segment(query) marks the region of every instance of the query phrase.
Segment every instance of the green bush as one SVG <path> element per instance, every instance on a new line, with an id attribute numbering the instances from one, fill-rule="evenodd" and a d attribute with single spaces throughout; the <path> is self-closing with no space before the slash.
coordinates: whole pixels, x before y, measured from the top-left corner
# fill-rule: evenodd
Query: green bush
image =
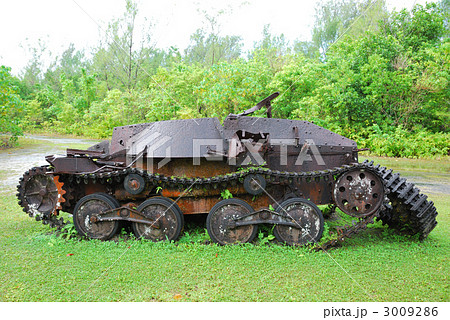
<path id="1" fill-rule="evenodd" d="M 190 63 L 174 50 L 154 68 L 146 64 L 141 65 L 147 76 L 141 77 L 135 87 L 120 85 L 108 63 L 106 70 L 96 58 L 85 68 L 74 70 L 59 69 L 52 74 L 59 77 L 59 88 L 44 82 L 33 85 L 32 92 L 24 92 L 25 112 L 19 116 L 20 99 L 12 89 L 17 84 L 6 68 L 2 67 L 2 93 L 9 96 L 1 107 L 0 132 L 12 132 L 19 129 L 18 124 L 27 131 L 42 130 L 101 138 L 109 137 L 114 127 L 132 124 L 165 120 L 210 117 L 217 117 L 222 120 L 230 113 L 236 114 L 253 106 L 261 99 L 276 91 L 282 93 L 273 103 L 273 117 L 307 120 L 340 134 L 357 140 L 360 146 L 370 148 L 375 154 L 415 158 L 446 155 L 448 151 L 450 112 L 450 41 L 448 37 L 448 28 L 443 19 L 444 15 L 435 3 L 424 6 L 417 5 L 410 11 L 392 12 L 374 31 L 363 33 L 356 37 L 343 35 L 321 58 L 306 58 L 302 53 L 294 54 L 281 42 L 274 41 L 269 47 L 256 46 L 246 59 L 238 58 L 219 60 L 212 64 Z M 265 110 L 254 113 L 260 117 Z M 92 70 L 102 73 L 97 75 Z"/>
<path id="2" fill-rule="evenodd" d="M 18 89 L 15 85 L 16 80 L 10 73 L 11 69 L 4 66 L 0 66 L 0 134 L 7 134 L 7 136 L 0 139 L 0 147 L 10 146 L 15 144 L 19 135 L 22 135 L 22 131 L 18 124 L 19 120 L 22 116 L 23 105 L 22 101 L 17 93 Z"/>
<path id="3" fill-rule="evenodd" d="M 358 147 L 369 148 L 374 155 L 396 157 L 417 158 L 449 155 L 450 151 L 450 133 L 431 133 L 424 130 L 420 130 L 412 132 L 404 129 L 400 126 L 396 127 L 392 130 L 384 129 L 384 132 L 377 124 L 352 136 L 358 143 Z"/>

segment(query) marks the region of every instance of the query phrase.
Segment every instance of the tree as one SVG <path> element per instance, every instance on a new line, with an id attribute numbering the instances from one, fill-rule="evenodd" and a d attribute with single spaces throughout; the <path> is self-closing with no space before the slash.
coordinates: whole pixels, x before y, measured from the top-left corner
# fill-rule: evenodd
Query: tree
<path id="1" fill-rule="evenodd" d="M 32 88 L 36 88 L 40 85 L 43 78 L 43 71 L 44 67 L 43 56 L 47 54 L 47 46 L 45 42 L 41 39 L 39 39 L 36 47 L 32 47 L 28 44 L 28 50 L 31 55 L 31 57 L 27 64 L 22 71 L 20 76 L 25 86 L 28 90 L 26 91 L 32 91 Z"/>
<path id="2" fill-rule="evenodd" d="M 320 53 L 318 48 L 313 42 L 309 41 L 305 41 L 295 40 L 294 42 L 293 51 L 298 54 L 301 54 L 308 58 L 316 58 L 318 57 Z"/>
<path id="3" fill-rule="evenodd" d="M 251 55 L 252 57 L 259 56 L 263 56 L 271 68 L 273 73 L 280 71 L 282 67 L 286 62 L 289 57 L 291 50 L 289 43 L 285 38 L 283 34 L 279 35 L 273 35 L 270 30 L 270 25 L 266 24 L 263 28 L 262 35 L 262 39 L 254 44 L 254 50 Z"/>
<path id="4" fill-rule="evenodd" d="M 282 106 L 277 109 L 286 117 L 296 117 L 314 120 L 318 124 L 348 135 L 356 134 L 361 135 L 371 131 L 374 126 L 385 133 L 392 133 L 397 127 L 400 132 L 415 132 L 425 129 L 432 132 L 449 130 L 450 42 L 443 37 L 443 13 L 432 4 L 425 7 L 417 5 L 410 12 L 405 10 L 394 12 L 380 25 L 380 29 L 357 38 L 345 37 L 336 43 L 327 53 L 327 61 L 319 62 L 298 60 L 283 66 L 283 70 L 276 74 L 271 86 L 284 93 L 274 102 Z"/>
<path id="5" fill-rule="evenodd" d="M 444 24 L 445 34 L 444 36 L 448 38 L 450 35 L 450 0 L 441 0 L 439 3 L 439 5 L 443 12 L 444 16 Z"/>
<path id="6" fill-rule="evenodd" d="M 85 70 L 90 67 L 88 62 L 85 56 L 84 51 L 77 50 L 72 42 L 67 49 L 62 53 L 60 57 L 57 57 L 46 71 L 42 82 L 43 86 L 49 86 L 53 91 L 58 92 L 62 91 L 61 77 L 63 74 L 65 79 L 70 79 L 76 81 L 82 76 L 82 70 Z"/>
<path id="7" fill-rule="evenodd" d="M 137 40 L 138 33 L 136 21 L 138 16 L 138 7 L 136 3 L 131 0 L 126 0 L 126 11 L 122 17 L 109 23 L 106 33 L 105 41 L 100 46 L 94 54 L 93 63 L 94 69 L 102 80 L 106 82 L 108 89 L 119 88 L 125 89 L 129 91 L 136 88 L 137 84 L 143 79 L 148 72 L 145 66 L 151 59 L 153 51 L 153 47 L 151 43 L 151 35 L 150 30 L 152 26 L 145 18 L 144 20 L 143 27 L 140 31 L 141 39 Z"/>
<path id="8" fill-rule="evenodd" d="M 378 28 L 378 21 L 385 16 L 387 12 L 384 4 L 384 0 L 328 0 L 319 4 L 316 8 L 316 16 L 315 23 L 312 35 L 312 40 L 314 44 L 320 51 L 323 56 L 330 46 L 346 33 L 351 37 L 359 37 L 369 30 L 374 31 Z"/>
<path id="9" fill-rule="evenodd" d="M 204 11 L 203 12 L 204 18 L 207 24 L 207 32 L 203 29 L 198 29 L 195 33 L 191 35 L 190 44 L 185 50 L 184 59 L 187 63 L 199 63 L 205 66 L 212 66 L 221 61 L 231 61 L 238 58 L 240 56 L 242 47 L 242 38 L 239 36 L 220 36 L 220 26 L 218 19 L 220 15 L 224 14 L 224 11 L 220 11 L 213 16 Z"/>
<path id="10" fill-rule="evenodd" d="M 399 12 L 393 12 L 382 24 L 381 29 L 385 36 L 391 36 L 398 40 L 404 47 L 409 47 L 413 52 L 424 46 L 433 46 L 440 43 L 446 31 L 445 21 L 445 16 L 441 8 L 435 3 L 427 3 L 425 7 L 418 5 L 414 6 L 410 12 L 404 9 Z"/>
<path id="11" fill-rule="evenodd" d="M 11 69 L 4 66 L 0 66 L 0 133 L 10 134 L 10 137 L 8 141 L 0 140 L 0 147 L 8 146 L 16 141 L 18 136 L 23 133 L 18 124 L 22 109 L 22 102 L 17 92 L 17 88 L 15 84 L 18 82 L 11 74 Z"/>

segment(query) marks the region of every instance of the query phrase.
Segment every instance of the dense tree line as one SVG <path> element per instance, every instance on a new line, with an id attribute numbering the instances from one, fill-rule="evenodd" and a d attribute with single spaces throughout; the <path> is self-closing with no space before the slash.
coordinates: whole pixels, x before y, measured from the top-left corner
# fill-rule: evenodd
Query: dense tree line
<path id="1" fill-rule="evenodd" d="M 308 120 L 357 140 L 360 145 L 382 155 L 414 157 L 449 154 L 450 51 L 449 30 L 449 0 L 412 7 L 411 11 L 388 12 L 381 0 L 331 0 L 320 2 L 316 9 L 316 21 L 312 34 L 312 41 L 288 43 L 283 35 L 272 35 L 269 24 L 264 28 L 261 39 L 249 53 L 242 52 L 242 39 L 237 36 L 221 35 L 217 17 L 205 14 L 208 27 L 195 32 L 187 49 L 182 52 L 176 48 L 162 50 L 152 45 L 151 23 L 147 22 L 137 33 L 135 20 L 139 12 L 136 4 L 128 0 L 123 17 L 108 23 L 105 40 L 88 56 L 72 45 L 44 71 L 41 56 L 46 49 L 43 44 L 33 49 L 33 56 L 19 78 L 12 77 L 7 67 L 0 68 L 0 132 L 10 132 L 15 137 L 22 131 L 32 132 L 41 130 L 101 138 L 110 137 L 112 127 L 129 124 L 181 118 L 214 117 L 224 118 L 227 114 L 242 111 L 274 91 L 282 93 L 273 103 L 274 117 Z"/>

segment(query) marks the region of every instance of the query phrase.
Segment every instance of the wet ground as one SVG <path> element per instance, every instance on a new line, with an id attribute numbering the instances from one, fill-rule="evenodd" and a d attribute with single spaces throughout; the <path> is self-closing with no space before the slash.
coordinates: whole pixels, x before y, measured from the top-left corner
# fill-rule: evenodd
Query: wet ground
<path id="1" fill-rule="evenodd" d="M 0 150 L 0 192 L 15 189 L 21 176 L 23 175 L 25 171 L 33 167 L 49 164 L 45 160 L 46 155 L 60 154 L 65 156 L 65 150 L 68 148 L 85 149 L 98 142 L 97 140 L 51 137 L 33 135 L 20 138 L 20 144 L 18 148 Z"/>
<path id="2" fill-rule="evenodd" d="M 360 161 L 366 159 L 373 160 L 375 164 L 379 164 L 400 173 L 402 177 L 406 178 L 409 182 L 413 182 L 422 192 L 428 195 L 435 194 L 450 194 L 450 160 L 448 157 L 443 159 L 404 159 L 380 157 L 360 157 Z"/>
<path id="3" fill-rule="evenodd" d="M 36 136 L 34 135 L 21 138 L 19 148 L 4 150 L 0 150 L 0 192 L 5 191 L 14 190 L 17 184 L 19 179 L 25 171 L 33 167 L 48 164 L 45 160 L 45 155 L 59 154 L 64 155 L 67 148 L 86 149 L 99 141 L 97 140 L 58 137 Z M 424 193 L 429 194 L 450 194 L 450 161 L 448 158 L 441 160 L 396 159 L 392 158 L 374 157 L 370 157 L 360 156 L 360 162 L 367 158 L 390 168 L 402 174 L 402 176 L 415 183 L 418 188 Z"/>
<path id="4" fill-rule="evenodd" d="M 421 193 L 430 194 L 438 193 L 445 194 L 450 194 L 450 174 L 444 174 L 434 175 L 419 173 L 413 173 L 407 172 L 402 174 L 402 176 L 415 183 L 415 185 L 423 192 Z M 400 170 L 397 171 L 401 172 Z"/>

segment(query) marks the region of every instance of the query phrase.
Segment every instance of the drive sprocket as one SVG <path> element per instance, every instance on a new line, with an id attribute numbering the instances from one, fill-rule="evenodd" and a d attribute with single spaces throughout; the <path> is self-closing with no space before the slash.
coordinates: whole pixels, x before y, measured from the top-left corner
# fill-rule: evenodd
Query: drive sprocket
<path id="1" fill-rule="evenodd" d="M 24 212 L 28 213 L 30 217 L 34 217 L 38 221 L 42 220 L 43 224 L 48 224 L 53 227 L 54 226 L 62 227 L 64 223 L 62 219 L 57 219 L 56 217 L 62 207 L 61 204 L 65 202 L 64 195 L 66 192 L 63 188 L 64 183 L 59 181 L 59 176 L 53 175 L 48 166 L 42 166 L 40 167 L 35 167 L 27 171 L 20 179 L 17 188 L 18 192 L 17 194 L 19 206 L 22 206 Z"/>

